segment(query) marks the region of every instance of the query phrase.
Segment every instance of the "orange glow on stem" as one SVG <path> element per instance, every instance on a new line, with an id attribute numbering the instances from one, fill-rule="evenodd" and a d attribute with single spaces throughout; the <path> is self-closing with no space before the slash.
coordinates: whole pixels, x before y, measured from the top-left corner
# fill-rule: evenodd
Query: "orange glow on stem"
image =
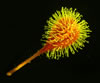
<path id="1" fill-rule="evenodd" d="M 11 76 L 13 73 L 17 71 L 24 66 L 29 63 L 37 57 L 41 55 L 43 53 L 49 50 L 54 48 L 52 45 L 48 44 L 46 44 L 46 45 L 34 54 L 30 57 L 21 63 L 19 65 L 8 72 L 7 71 L 7 76 Z"/>
<path id="2" fill-rule="evenodd" d="M 45 46 L 42 48 L 33 55 L 21 63 L 19 65 L 8 72 L 7 71 L 7 76 L 11 76 L 13 73 L 17 71 L 24 66 L 29 63 L 34 59 L 39 56 L 43 53 L 47 51 L 49 49 L 46 49 L 47 46 Z M 50 47 L 48 47 L 48 48 L 49 48 Z"/>
<path id="3" fill-rule="evenodd" d="M 32 56 L 27 59 L 21 63 L 19 65 L 8 72 L 7 71 L 7 76 L 10 76 L 15 72 L 24 66 L 28 63 L 32 61 L 34 59 L 41 54 L 39 50 L 38 52 L 37 52 Z"/>

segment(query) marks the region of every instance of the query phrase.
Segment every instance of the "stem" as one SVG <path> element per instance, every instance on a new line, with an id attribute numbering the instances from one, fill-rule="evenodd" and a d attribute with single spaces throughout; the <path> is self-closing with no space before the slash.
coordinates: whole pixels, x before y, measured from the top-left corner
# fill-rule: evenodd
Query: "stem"
<path id="1" fill-rule="evenodd" d="M 38 56 L 39 56 L 43 53 L 51 49 L 51 46 L 48 44 L 47 44 L 38 51 L 30 57 L 24 61 L 14 68 L 5 74 L 8 76 L 10 76 L 15 72 L 24 66 L 29 63 Z"/>
<path id="2" fill-rule="evenodd" d="M 34 59 L 41 54 L 40 50 L 38 51 L 33 55 L 21 63 L 19 65 L 8 72 L 6 73 L 8 77 L 9 76 L 10 76 L 15 72 L 24 66 L 28 63 L 32 61 Z"/>

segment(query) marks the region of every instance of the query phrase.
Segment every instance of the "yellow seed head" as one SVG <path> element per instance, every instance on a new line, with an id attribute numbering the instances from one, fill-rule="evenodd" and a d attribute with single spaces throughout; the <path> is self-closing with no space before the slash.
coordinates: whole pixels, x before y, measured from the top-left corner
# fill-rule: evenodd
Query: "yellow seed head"
<path id="1" fill-rule="evenodd" d="M 89 28 L 89 27 L 88 23 L 84 20 L 80 19 L 82 18 L 82 16 L 78 11 L 77 13 L 75 8 L 74 10 L 71 8 L 69 9 L 65 7 L 66 8 L 62 7 L 61 10 L 62 11 L 57 11 L 52 15 L 53 16 L 48 19 L 50 20 L 47 20 L 47 24 L 49 25 L 45 26 L 45 34 L 43 34 L 43 39 L 41 40 L 43 40 L 45 44 L 43 45 L 47 45 L 48 44 L 52 46 L 53 47 L 52 49 L 48 48 L 48 52 L 46 53 L 48 58 L 57 59 L 59 59 L 59 57 L 64 56 L 64 55 L 68 57 L 69 57 L 69 50 L 73 53 L 71 54 L 75 54 L 75 50 L 76 51 L 78 52 L 77 48 L 82 49 L 83 46 L 84 48 L 84 43 L 88 43 L 89 42 L 85 39 L 91 36 L 88 34 L 92 31 Z"/>

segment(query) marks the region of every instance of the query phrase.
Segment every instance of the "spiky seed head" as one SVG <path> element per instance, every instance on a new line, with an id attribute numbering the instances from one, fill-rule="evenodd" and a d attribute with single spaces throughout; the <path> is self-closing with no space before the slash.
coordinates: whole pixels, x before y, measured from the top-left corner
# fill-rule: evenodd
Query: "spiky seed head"
<path id="1" fill-rule="evenodd" d="M 75 51 L 79 52 L 78 51 L 77 49 L 79 49 L 77 48 L 82 49 L 83 46 L 84 48 L 84 43 L 88 43 L 89 42 L 85 39 L 91 36 L 88 34 L 92 31 L 89 29 L 89 25 L 88 24 L 85 20 L 81 20 L 82 15 L 78 12 L 77 13 L 75 8 L 74 10 L 71 8 L 69 9 L 65 7 L 66 8 L 62 7 L 61 10 L 62 11 L 57 11 L 52 15 L 53 16 L 48 19 L 50 20 L 47 20 L 47 24 L 49 25 L 45 26 L 45 34 L 43 34 L 43 38 L 42 39 L 44 42 L 44 46 L 49 45 L 49 47 L 47 47 L 48 51 L 46 53 L 47 57 L 50 58 L 55 59 L 59 59 L 59 57 L 64 56 L 64 55 L 68 57 L 69 57 L 69 49 L 73 55 L 74 53 L 75 55 Z"/>

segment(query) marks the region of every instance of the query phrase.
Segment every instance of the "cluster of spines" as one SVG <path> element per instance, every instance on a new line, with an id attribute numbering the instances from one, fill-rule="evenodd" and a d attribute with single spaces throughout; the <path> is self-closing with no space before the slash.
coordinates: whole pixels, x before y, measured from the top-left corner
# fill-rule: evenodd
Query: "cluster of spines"
<path id="1" fill-rule="evenodd" d="M 45 30 L 46 30 L 44 35 L 43 33 L 43 40 L 41 41 L 45 41 L 44 46 L 47 42 L 48 38 L 50 38 L 50 36 L 49 36 L 52 31 L 52 26 L 53 28 L 54 24 L 57 24 L 58 20 L 65 17 L 68 18 L 73 18 L 78 25 L 78 27 L 77 27 L 80 32 L 79 38 L 73 43 L 70 45 L 64 48 L 60 47 L 59 48 L 55 48 L 51 51 L 50 49 L 46 54 L 48 58 L 57 59 L 59 59 L 59 57 L 64 56 L 64 55 L 68 57 L 69 57 L 69 49 L 73 55 L 74 53 L 75 55 L 75 51 L 79 52 L 78 51 L 77 48 L 82 49 L 83 46 L 84 48 L 84 43 L 87 42 L 85 43 L 90 43 L 85 39 L 91 36 L 87 35 L 90 34 L 88 33 L 92 31 L 90 30 L 88 24 L 87 26 L 88 23 L 84 20 L 81 21 L 82 14 L 81 16 L 79 12 L 76 12 L 76 9 L 72 10 L 72 8 L 69 9 L 65 7 L 65 8 L 62 7 L 61 11 L 55 11 L 57 12 L 53 14 L 52 17 L 51 16 L 47 22 L 47 24 L 49 25 L 45 26 Z"/>

